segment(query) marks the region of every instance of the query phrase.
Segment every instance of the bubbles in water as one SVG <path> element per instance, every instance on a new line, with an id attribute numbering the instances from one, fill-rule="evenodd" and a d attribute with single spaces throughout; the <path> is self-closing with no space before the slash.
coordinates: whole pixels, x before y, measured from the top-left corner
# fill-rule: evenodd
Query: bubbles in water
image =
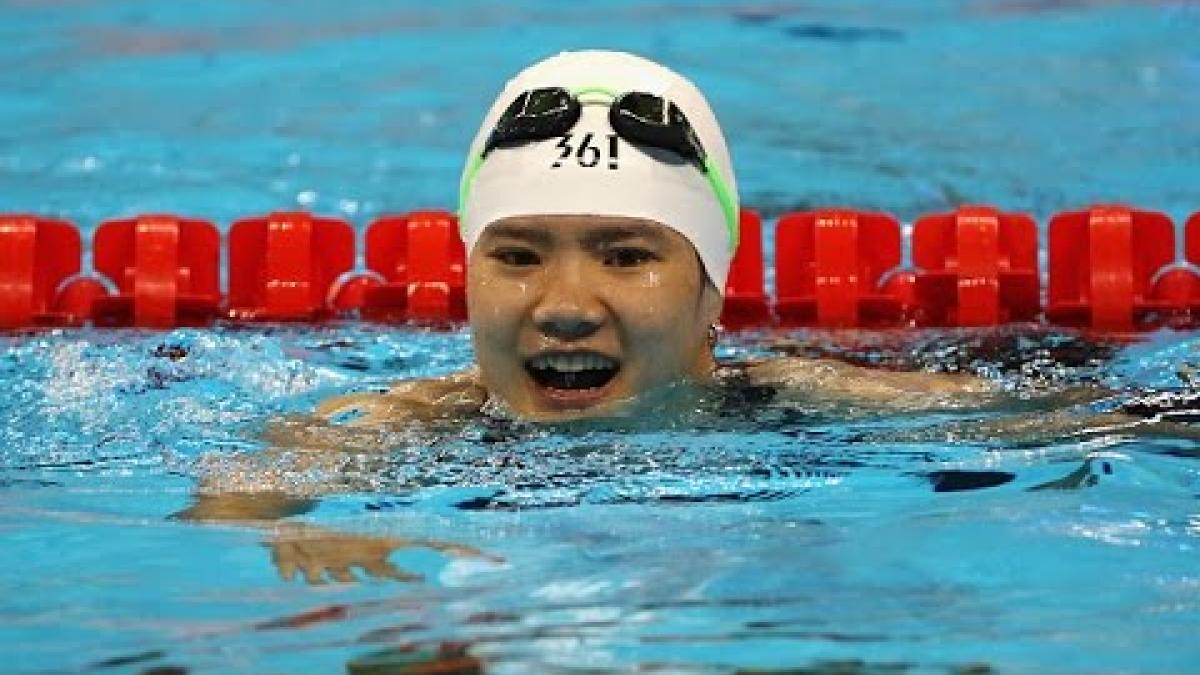
<path id="1" fill-rule="evenodd" d="M 304 190 L 296 194 L 296 201 L 301 207 L 310 208 L 316 203 L 318 195 L 314 190 Z"/>
<path id="2" fill-rule="evenodd" d="M 81 159 L 73 168 L 77 168 L 77 170 L 84 173 L 88 173 L 100 170 L 103 166 L 103 162 L 94 156 L 88 156 Z"/>

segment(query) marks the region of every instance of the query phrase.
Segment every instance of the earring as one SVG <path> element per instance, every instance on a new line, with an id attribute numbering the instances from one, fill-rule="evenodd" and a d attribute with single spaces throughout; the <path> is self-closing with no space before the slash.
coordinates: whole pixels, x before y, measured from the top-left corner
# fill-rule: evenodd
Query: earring
<path id="1" fill-rule="evenodd" d="M 715 348 L 718 341 L 719 333 L 717 324 L 710 324 L 708 331 L 708 342 L 711 349 Z"/>

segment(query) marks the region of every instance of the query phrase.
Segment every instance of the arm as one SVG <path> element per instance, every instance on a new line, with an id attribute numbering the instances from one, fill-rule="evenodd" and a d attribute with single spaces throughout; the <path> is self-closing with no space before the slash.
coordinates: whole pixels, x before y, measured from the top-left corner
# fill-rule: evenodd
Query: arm
<path id="1" fill-rule="evenodd" d="M 176 516 L 192 520 L 253 521 L 277 519 L 310 511 L 320 494 L 347 490 L 342 462 L 364 455 L 382 455 L 396 443 L 386 431 L 442 420 L 460 421 L 463 417 L 477 414 L 486 401 L 486 393 L 472 370 L 442 378 L 399 382 L 384 394 L 358 393 L 334 397 L 321 402 L 313 415 L 289 415 L 269 421 L 261 437 L 270 446 L 265 452 L 238 456 L 212 456 L 193 505 Z M 307 473 L 306 494 L 296 494 L 294 476 Z M 314 474 L 329 477 L 328 483 L 311 480 Z"/>
<path id="2" fill-rule="evenodd" d="M 318 405 L 315 415 L 295 415 L 273 420 L 262 433 L 271 448 L 254 455 L 216 457 L 189 506 L 171 517 L 186 521 L 235 523 L 265 528 L 269 532 L 266 543 L 272 553 L 272 560 L 284 580 L 301 575 L 309 583 L 321 583 L 327 578 L 340 582 L 356 580 L 351 569 L 358 567 L 370 577 L 411 581 L 420 578 L 399 569 L 386 559 L 394 550 L 420 546 L 453 555 L 488 557 L 473 548 L 445 542 L 364 535 L 334 531 L 302 523 L 278 523 L 281 519 L 306 513 L 315 508 L 321 495 L 353 488 L 352 482 L 339 467 L 344 460 L 367 454 L 384 454 L 394 443 L 385 433 L 389 428 L 449 418 L 460 419 L 465 414 L 478 412 L 487 396 L 470 372 L 442 379 L 401 382 L 384 394 L 352 394 L 329 399 Z M 302 495 L 295 487 L 295 475 L 328 475 L 329 483 L 309 481 Z"/>
<path id="3" fill-rule="evenodd" d="M 1199 418 L 1200 395 L 1192 393 L 1160 395 L 1129 401 L 1107 412 L 1098 412 L 1090 405 L 1111 398 L 1115 392 L 1096 387 L 1074 387 L 1061 391 L 1049 392 L 1026 401 L 1005 400 L 984 381 L 970 376 L 927 373 L 902 373 L 868 369 L 833 361 L 792 358 L 783 358 L 750 367 L 749 375 L 761 383 L 790 388 L 801 395 L 810 392 L 822 398 L 900 410 L 979 405 L 1004 401 L 1007 414 L 873 433 L 872 439 L 902 442 L 965 442 L 1041 446 L 1066 439 L 1085 439 L 1108 435 L 1147 438 L 1188 439 L 1200 446 L 1200 428 L 1185 422 Z M 1090 452 L 1080 466 L 1065 476 L 1030 488 L 1034 490 L 1077 489 L 1097 483 Z M 1114 408 L 1110 401 L 1100 409 Z M 1013 412 L 1014 404 L 1025 412 Z M 1200 450 L 1190 452 L 1200 458 Z"/>
<path id="4" fill-rule="evenodd" d="M 987 381 L 971 375 L 921 372 L 899 372 L 861 367 L 834 360 L 780 356 L 748 367 L 747 374 L 754 383 L 779 387 L 783 396 L 817 396 L 825 400 L 842 400 L 846 402 L 903 410 L 943 407 L 961 407 L 964 403 L 983 404 L 997 393 Z"/>
<path id="5" fill-rule="evenodd" d="M 751 365 L 747 373 L 755 383 L 781 387 L 783 396 L 814 396 L 823 399 L 898 410 L 972 407 L 1001 402 L 1009 409 L 1016 401 L 1008 400 L 985 380 L 970 375 L 918 372 L 900 372 L 866 368 L 832 360 L 783 357 Z M 1049 393 L 1018 404 L 1026 411 L 1032 404 L 1036 411 L 939 425 L 935 427 L 900 432 L 906 440 L 957 440 L 1023 442 L 1043 443 L 1056 438 L 1105 434 L 1124 434 L 1148 437 L 1200 439 L 1200 428 L 1176 420 L 1185 418 L 1177 412 L 1147 409 L 1140 403 L 1127 404 L 1112 412 L 1094 412 L 1084 405 L 1110 398 L 1114 392 L 1094 387 L 1075 387 L 1064 391 Z"/>
<path id="6" fill-rule="evenodd" d="M 199 492 L 194 495 L 192 505 L 172 515 L 175 519 L 197 522 L 235 522 L 247 524 L 265 524 L 276 520 L 309 512 L 316 506 L 316 499 L 290 495 L 283 492 L 265 492 Z"/>

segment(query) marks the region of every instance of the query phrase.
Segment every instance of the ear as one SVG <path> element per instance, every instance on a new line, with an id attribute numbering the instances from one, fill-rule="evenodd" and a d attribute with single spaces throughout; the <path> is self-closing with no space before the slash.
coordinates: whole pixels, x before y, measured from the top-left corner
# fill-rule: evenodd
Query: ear
<path id="1" fill-rule="evenodd" d="M 706 326 L 714 325 L 718 323 L 722 312 L 724 299 L 722 294 L 718 292 L 714 284 L 706 276 L 700 299 L 700 314 Z"/>

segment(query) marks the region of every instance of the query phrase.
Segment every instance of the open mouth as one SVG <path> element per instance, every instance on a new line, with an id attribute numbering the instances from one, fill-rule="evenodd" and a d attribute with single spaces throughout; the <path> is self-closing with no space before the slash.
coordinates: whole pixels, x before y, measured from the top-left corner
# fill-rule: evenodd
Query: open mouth
<path id="1" fill-rule="evenodd" d="M 593 352 L 561 352 L 534 356 L 526 361 L 526 369 L 535 383 L 543 388 L 567 391 L 582 391 L 602 388 L 614 379 L 620 368 L 619 362 L 609 357 Z"/>

